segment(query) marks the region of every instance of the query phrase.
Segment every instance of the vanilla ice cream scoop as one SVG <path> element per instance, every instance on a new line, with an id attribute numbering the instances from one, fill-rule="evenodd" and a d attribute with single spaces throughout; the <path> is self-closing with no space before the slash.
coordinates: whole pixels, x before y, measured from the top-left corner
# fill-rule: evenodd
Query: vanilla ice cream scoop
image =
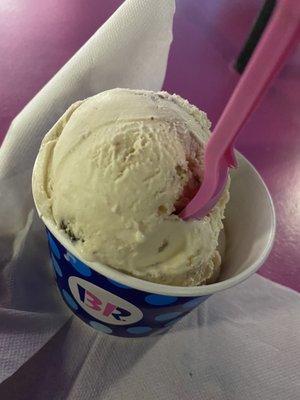
<path id="1" fill-rule="evenodd" d="M 155 93 L 150 91 L 122 89 L 112 89 L 76 103 L 70 107 L 44 138 L 33 170 L 33 194 L 39 213 L 44 220 L 50 220 L 67 236 L 78 253 L 84 260 L 100 262 L 139 278 L 159 283 L 184 286 L 204 284 L 215 280 L 219 272 L 220 258 L 217 248 L 226 203 L 229 197 L 228 188 L 211 212 L 204 219 L 184 221 L 175 213 L 183 208 L 199 187 L 202 175 L 204 147 L 210 135 L 210 123 L 204 113 L 178 96 L 162 92 Z"/>

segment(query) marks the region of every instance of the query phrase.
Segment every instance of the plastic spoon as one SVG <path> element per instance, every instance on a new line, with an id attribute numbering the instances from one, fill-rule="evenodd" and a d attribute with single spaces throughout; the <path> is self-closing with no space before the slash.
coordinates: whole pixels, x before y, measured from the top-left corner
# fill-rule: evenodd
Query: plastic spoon
<path id="1" fill-rule="evenodd" d="M 238 83 L 217 124 L 207 145 L 205 152 L 204 179 L 198 192 L 186 207 L 180 213 L 180 218 L 187 219 L 194 218 L 198 219 L 206 215 L 219 200 L 227 181 L 229 168 L 238 166 L 233 151 L 235 141 L 242 127 L 265 92 L 275 75 L 283 65 L 290 51 L 299 39 L 300 29 L 300 0 L 278 0 L 274 13 L 243 74 Z"/>

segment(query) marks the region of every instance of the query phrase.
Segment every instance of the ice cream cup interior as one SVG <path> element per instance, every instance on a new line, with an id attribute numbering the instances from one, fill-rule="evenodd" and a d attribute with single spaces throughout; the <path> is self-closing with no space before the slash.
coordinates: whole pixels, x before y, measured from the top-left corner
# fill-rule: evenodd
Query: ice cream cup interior
<path id="1" fill-rule="evenodd" d="M 124 285 L 147 292 L 170 296 L 200 296 L 212 294 L 231 287 L 241 282 L 257 271 L 264 262 L 269 254 L 274 240 L 276 224 L 274 206 L 268 190 L 261 177 L 255 169 L 242 155 L 238 154 L 239 167 L 232 172 L 231 196 L 226 212 L 225 226 L 226 248 L 222 264 L 222 271 L 218 282 L 213 284 L 193 287 L 184 287 L 164 285 L 150 282 L 133 277 L 97 262 L 88 262 L 84 260 L 68 240 L 56 227 L 51 221 L 43 219 L 45 225 L 67 250 L 95 271 Z"/>

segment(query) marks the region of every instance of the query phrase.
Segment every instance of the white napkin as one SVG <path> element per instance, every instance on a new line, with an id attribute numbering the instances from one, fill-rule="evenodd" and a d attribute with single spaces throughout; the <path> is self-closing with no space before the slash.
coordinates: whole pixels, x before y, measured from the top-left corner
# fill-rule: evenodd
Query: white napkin
<path id="1" fill-rule="evenodd" d="M 300 398 L 300 294 L 255 275 L 241 285 L 211 297 L 197 309 L 180 321 L 164 336 L 149 338 L 129 339 L 117 338 L 95 332 L 76 318 L 69 324 L 17 373 L 0 387 L 0 398 L 14 400 L 20 399 L 43 400 L 61 399 L 66 400 L 133 400 L 276 400 L 295 400 Z"/>
<path id="2" fill-rule="evenodd" d="M 0 382 L 6 380 L 0 386 L 0 399 L 13 399 L 50 400 L 56 399 L 85 400 L 92 399 L 111 400 L 152 399 L 179 400 L 276 400 L 300 398 L 300 336 L 300 295 L 255 275 L 244 283 L 223 293 L 216 294 L 180 322 L 166 336 L 143 339 L 124 339 L 111 337 L 94 331 L 76 319 L 70 320 L 59 300 L 52 278 L 48 273 L 49 258 L 43 228 L 33 208 L 30 184 L 32 166 L 42 137 L 56 120 L 72 102 L 108 88 L 119 86 L 137 88 L 159 89 L 163 82 L 170 42 L 174 7 L 174 0 L 127 0 L 113 16 L 63 68 L 29 104 L 14 121 L 0 150 Z"/>
<path id="3" fill-rule="evenodd" d="M 155 1 L 151 0 L 127 0 L 114 14 L 32 100 L 14 120 L 8 132 L 0 151 L 0 319 L 0 382 L 12 374 L 56 333 L 68 317 L 62 310 L 57 296 L 53 296 L 54 285 L 47 272 L 49 260 L 47 247 L 42 225 L 38 219 L 34 210 L 31 192 L 31 174 L 34 161 L 43 136 L 71 103 L 110 88 L 119 87 L 140 88 L 156 90 L 161 88 L 165 74 L 169 48 L 172 38 L 172 24 L 175 7 L 174 0 Z"/>

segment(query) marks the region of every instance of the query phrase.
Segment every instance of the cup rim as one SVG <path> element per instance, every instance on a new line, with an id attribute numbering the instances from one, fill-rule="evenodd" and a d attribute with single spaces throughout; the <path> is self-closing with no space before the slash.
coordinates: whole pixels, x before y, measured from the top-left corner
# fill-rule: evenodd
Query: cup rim
<path id="1" fill-rule="evenodd" d="M 243 271 L 236 275 L 223 281 L 214 283 L 208 285 L 194 286 L 174 286 L 156 283 L 148 281 L 132 276 L 99 262 L 89 262 L 83 259 L 79 253 L 72 246 L 64 235 L 57 230 L 55 225 L 51 220 L 47 219 L 40 215 L 40 217 L 47 228 L 58 241 L 73 255 L 96 272 L 105 276 L 106 278 L 111 279 L 128 287 L 150 293 L 168 296 L 185 297 L 196 297 L 210 295 L 234 286 L 240 283 L 256 272 L 265 261 L 270 253 L 274 242 L 276 229 L 276 216 L 273 201 L 267 186 L 258 172 L 255 168 L 241 153 L 237 152 L 239 158 L 243 160 L 252 171 L 264 190 L 270 207 L 271 215 L 271 227 L 266 247 L 257 260 L 253 264 Z M 39 214 L 39 210 L 36 203 L 35 204 Z"/>

